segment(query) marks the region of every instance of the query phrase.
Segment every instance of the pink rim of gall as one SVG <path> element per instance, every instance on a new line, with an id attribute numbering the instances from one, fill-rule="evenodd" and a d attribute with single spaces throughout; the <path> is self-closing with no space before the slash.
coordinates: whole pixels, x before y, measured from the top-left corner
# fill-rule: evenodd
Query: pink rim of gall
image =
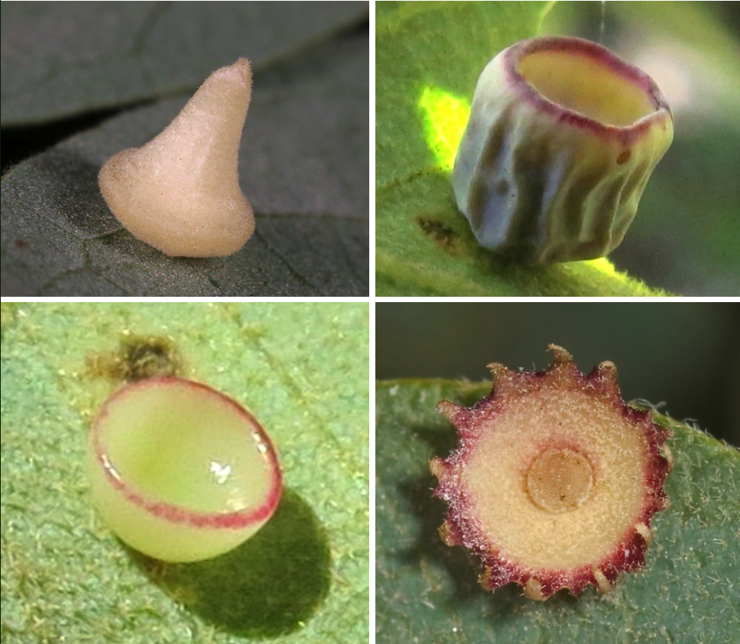
<path id="1" fill-rule="evenodd" d="M 658 121 L 672 120 L 672 111 L 658 86 L 650 76 L 638 68 L 626 62 L 601 45 L 584 39 L 560 37 L 541 37 L 522 41 L 510 47 L 506 52 L 506 68 L 509 87 L 517 92 L 540 111 L 545 113 L 562 123 L 591 131 L 596 135 L 618 139 L 622 146 L 630 147 L 650 129 Z M 648 96 L 654 108 L 654 112 L 641 118 L 629 126 L 606 125 L 594 119 L 552 101 L 541 94 L 526 80 L 518 70 L 518 64 L 526 56 L 541 52 L 554 52 L 578 55 L 591 59 L 607 71 L 615 74 L 637 87 L 644 95 Z"/>
<path id="2" fill-rule="evenodd" d="M 268 436 L 256 418 L 244 407 L 229 397 L 206 385 L 193 381 L 172 377 L 155 377 L 124 386 L 109 397 L 101 408 L 92 425 L 92 438 L 96 460 L 105 472 L 108 482 L 131 502 L 158 517 L 174 523 L 184 523 L 197 528 L 222 529 L 239 529 L 269 519 L 275 511 L 282 495 L 282 474 L 275 450 Z M 243 418 L 248 428 L 260 436 L 260 443 L 267 448 L 265 455 L 269 463 L 272 477 L 269 495 L 261 505 L 256 508 L 242 511 L 217 513 L 207 513 L 195 511 L 173 504 L 155 501 L 143 495 L 121 477 L 107 456 L 101 436 L 101 427 L 107 417 L 110 406 L 143 389 L 170 385 L 186 385 L 216 398 Z"/>

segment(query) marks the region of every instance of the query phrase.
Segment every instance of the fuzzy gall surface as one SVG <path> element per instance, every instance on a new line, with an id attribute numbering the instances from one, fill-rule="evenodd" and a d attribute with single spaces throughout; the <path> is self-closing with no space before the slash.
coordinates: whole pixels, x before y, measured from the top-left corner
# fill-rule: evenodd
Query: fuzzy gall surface
<path id="1" fill-rule="evenodd" d="M 440 482 L 434 494 L 448 503 L 448 514 L 440 529 L 441 538 L 449 546 L 464 546 L 481 564 L 480 584 L 489 591 L 511 582 L 520 584 L 529 598 L 542 601 L 564 588 L 577 595 L 591 584 L 603 593 L 610 590 L 620 573 L 639 570 L 645 565 L 645 553 L 653 537 L 651 526 L 653 514 L 669 505 L 663 486 L 673 464 L 666 442 L 672 432 L 652 422 L 649 412 L 636 410 L 622 401 L 614 363 L 603 362 L 587 375 L 580 373 L 568 351 L 550 344 L 555 360 L 544 372 L 512 371 L 499 364 L 489 365 L 495 382 L 492 393 L 468 409 L 443 400 L 437 408 L 457 427 L 458 445 L 446 459 L 432 459 L 430 469 Z"/>

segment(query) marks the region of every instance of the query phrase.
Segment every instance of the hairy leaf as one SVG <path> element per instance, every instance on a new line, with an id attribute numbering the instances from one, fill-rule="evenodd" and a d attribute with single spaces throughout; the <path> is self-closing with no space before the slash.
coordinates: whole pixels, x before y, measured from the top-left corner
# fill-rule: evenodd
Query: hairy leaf
<path id="1" fill-rule="evenodd" d="M 490 392 L 490 385 L 438 380 L 381 381 L 376 388 L 376 567 L 377 642 L 419 641 L 432 643 L 517 642 L 566 643 L 577 642 L 699 642 L 731 644 L 740 632 L 740 586 L 737 582 L 740 572 L 740 451 L 672 418 L 655 414 L 655 421 L 672 428 L 676 435 L 669 443 L 676 463 L 665 487 L 673 505 L 654 519 L 655 540 L 647 553 L 647 568 L 641 573 L 623 576 L 612 592 L 601 597 L 591 588 L 576 598 L 562 592 L 543 603 L 526 600 L 518 586 L 508 585 L 491 594 L 478 587 L 475 569 L 462 549 L 444 546 L 436 532 L 446 513 L 445 504 L 430 495 L 436 483 L 427 466 L 429 458 L 447 455 L 457 442 L 454 428 L 433 409 L 441 398 L 469 405 Z"/>

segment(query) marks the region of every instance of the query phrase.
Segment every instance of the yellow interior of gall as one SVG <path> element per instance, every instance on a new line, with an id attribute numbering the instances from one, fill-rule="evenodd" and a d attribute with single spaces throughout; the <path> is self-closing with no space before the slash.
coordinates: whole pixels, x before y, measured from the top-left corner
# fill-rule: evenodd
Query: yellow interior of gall
<path id="1" fill-rule="evenodd" d="M 621 540 L 639 519 L 644 500 L 647 445 L 641 430 L 630 423 L 607 401 L 577 390 L 546 387 L 514 401 L 498 416 L 478 444 L 464 473 L 464 484 L 471 494 L 475 512 L 493 548 L 500 551 L 502 556 L 534 569 L 562 570 L 595 565 L 618 546 Z"/>
<path id="2" fill-rule="evenodd" d="M 123 479 L 137 491 L 151 499 L 181 506 L 197 512 L 235 512 L 259 505 L 267 496 L 270 485 L 270 466 L 260 445 L 244 417 L 211 391 L 186 384 L 166 385 L 153 385 L 117 399 L 110 408 L 102 429 L 107 456 Z"/>
<path id="3" fill-rule="evenodd" d="M 656 107 L 651 97 L 645 94 L 635 83 L 616 73 L 604 64 L 582 53 L 568 52 L 542 51 L 527 55 L 520 60 L 517 71 L 543 96 L 555 103 L 606 125 L 624 127 L 655 111 Z"/>

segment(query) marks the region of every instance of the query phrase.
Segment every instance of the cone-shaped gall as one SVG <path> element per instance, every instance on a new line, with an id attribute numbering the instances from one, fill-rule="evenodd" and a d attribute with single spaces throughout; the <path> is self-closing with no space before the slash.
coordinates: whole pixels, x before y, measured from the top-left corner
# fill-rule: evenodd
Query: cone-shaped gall
<path id="1" fill-rule="evenodd" d="M 111 211 L 129 232 L 142 241 L 171 256 L 207 257 L 229 255 L 239 250 L 252 235 L 255 225 L 250 203 L 240 189 L 238 177 L 238 151 L 251 94 L 251 68 L 247 58 L 241 58 L 232 65 L 220 68 L 210 75 L 168 127 L 143 147 L 123 150 L 108 160 L 99 173 L 100 189 Z"/>

